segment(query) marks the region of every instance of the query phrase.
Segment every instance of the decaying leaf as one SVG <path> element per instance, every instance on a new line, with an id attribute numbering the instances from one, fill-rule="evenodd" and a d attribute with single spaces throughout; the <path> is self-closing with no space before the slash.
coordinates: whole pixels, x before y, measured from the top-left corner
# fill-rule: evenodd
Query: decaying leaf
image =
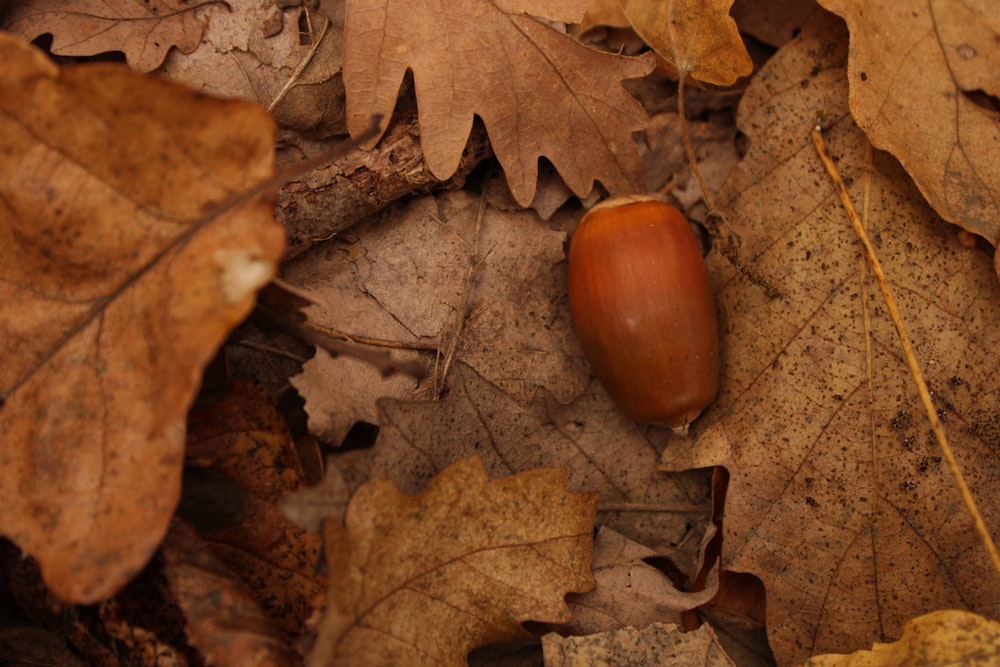
<path id="1" fill-rule="evenodd" d="M 919 0 L 874 4 L 852 0 L 821 0 L 820 4 L 846 19 L 852 37 L 848 68 L 851 114 L 874 145 L 895 155 L 940 216 L 997 244 L 1000 240 L 1000 112 L 995 103 L 1000 94 L 1000 48 L 1000 3 L 950 0 L 928 4 Z"/>
<path id="2" fill-rule="evenodd" d="M 570 400 L 587 388 L 587 370 L 565 310 L 564 233 L 553 230 L 529 211 L 497 211 L 469 192 L 460 191 L 420 198 L 360 226 L 286 266 L 285 278 L 310 292 L 316 304 L 308 310 L 310 318 L 359 342 L 370 340 L 400 359 L 419 359 L 418 349 L 436 349 L 444 359 L 452 350 L 455 360 L 468 364 L 516 398 L 527 400 L 539 385 L 551 387 L 561 400 Z M 292 382 L 307 401 L 311 431 L 336 445 L 358 419 L 380 425 L 374 401 L 380 398 L 432 398 L 435 385 L 399 375 L 384 377 L 378 370 L 355 360 L 318 354 Z"/>
<path id="3" fill-rule="evenodd" d="M 681 623 L 681 613 L 707 603 L 717 593 L 718 567 L 716 562 L 710 584 L 703 590 L 696 592 L 680 591 L 664 573 L 643 560 L 661 555 L 603 525 L 596 536 L 593 568 L 596 585 L 593 591 L 571 596 L 568 601 L 573 615 L 572 623 L 565 629 L 576 635 L 583 635 L 614 630 L 629 626 L 641 629 L 658 622 Z"/>
<path id="4" fill-rule="evenodd" d="M 861 651 L 848 655 L 826 655 L 816 656 L 806 661 L 805 667 L 894 667 L 900 665 L 961 665 L 970 667 L 995 665 L 1000 663 L 1000 624 L 969 612 L 954 610 L 941 610 L 924 615 L 907 622 L 900 639 L 890 644 L 876 644 L 871 650 Z"/>
<path id="5" fill-rule="evenodd" d="M 275 624 L 290 636 L 296 636 L 313 612 L 313 600 L 325 590 L 325 578 L 315 576 L 322 546 L 319 531 L 307 532 L 290 522 L 276 506 L 283 496 L 304 487 L 304 476 L 291 436 L 269 395 L 248 381 L 236 381 L 219 403 L 192 413 L 189 423 L 183 496 L 178 513 L 197 529 L 215 556 L 231 570 L 275 619 Z"/>
<path id="6" fill-rule="evenodd" d="M 391 115 L 406 69 L 411 69 L 419 108 L 421 143 L 429 169 L 443 181 L 456 171 L 476 115 L 482 119 L 516 202 L 527 207 L 534 195 L 539 158 L 545 157 L 553 164 L 573 192 L 584 197 L 598 180 L 613 193 L 631 192 L 642 185 L 641 164 L 629 132 L 644 127 L 646 116 L 640 105 L 621 87 L 621 80 L 645 75 L 652 67 L 651 59 L 622 57 L 588 48 L 528 14 L 558 21 L 579 21 L 584 9 L 583 1 L 531 2 L 511 5 L 475 0 L 453 0 L 445 10 L 396 0 L 360 0 L 348 4 L 345 31 L 344 80 L 347 93 L 347 126 L 356 135 L 375 113 Z"/>
<path id="7" fill-rule="evenodd" d="M 402 495 L 390 480 L 378 479 L 369 482 L 353 495 L 343 527 L 327 521 L 327 550 L 331 583 L 328 604 L 308 666 L 315 667 L 334 665 L 464 665 L 467 652 L 478 646 L 525 636 L 522 621 L 561 622 L 569 619 L 564 595 L 591 589 L 592 527 L 598 494 L 566 492 L 564 470 L 538 469 L 497 480 L 488 480 L 477 457 L 457 462 L 441 473 L 424 493 L 416 497 Z"/>
<path id="8" fill-rule="evenodd" d="M 194 14 L 199 7 L 215 4 L 224 5 L 223 0 L 209 0 L 193 3 L 176 0 L 12 0 L 1 9 L 2 28 L 30 40 L 47 33 L 54 35 L 51 50 L 54 55 L 85 56 L 109 52 L 123 52 L 130 66 L 141 72 L 149 72 L 159 67 L 171 46 L 185 53 L 193 52 L 201 42 L 203 26 Z"/>
<path id="9" fill-rule="evenodd" d="M 186 618 L 185 632 L 192 645 L 197 648 L 208 664 L 220 667 L 291 667 L 298 664 L 284 637 L 244 585 L 213 556 L 207 545 L 191 527 L 175 521 L 163 545 L 164 569 L 172 591 Z"/>
<path id="10" fill-rule="evenodd" d="M 638 34 L 674 69 L 678 76 L 689 76 L 699 81 L 719 85 L 732 85 L 739 77 L 751 74 L 753 64 L 739 34 L 736 24 L 728 14 L 734 0 L 620 0 L 622 11 Z"/>
<path id="11" fill-rule="evenodd" d="M 992 533 L 997 534 L 999 472 L 994 464 L 1000 401 L 997 395 L 1000 291 L 987 254 L 961 245 L 952 227 L 941 223 L 891 155 L 872 151 L 847 111 L 846 36 L 840 20 L 827 14 L 811 22 L 758 73 L 741 102 L 738 124 L 752 146 L 719 195 L 728 218 L 743 240 L 742 252 L 781 296 L 772 299 L 716 257 L 709 256 L 717 278 L 726 379 L 717 404 L 704 415 L 696 441 L 671 443 L 663 457 L 669 470 L 722 464 L 730 472 L 722 566 L 759 575 L 767 589 L 767 631 L 779 665 L 797 663 L 818 652 L 845 652 L 896 638 L 913 615 L 943 607 L 965 607 L 990 616 L 999 612 L 1000 587 L 927 426 L 895 332 L 845 214 L 810 141 L 808 132 L 821 121 L 828 146 L 864 215 L 963 470 Z"/>
<path id="12" fill-rule="evenodd" d="M 344 91 L 340 73 L 343 44 L 342 29 L 314 11 L 310 1 L 283 8 L 272 0 L 226 0 L 225 6 L 215 5 L 204 11 L 206 24 L 201 47 L 190 53 L 170 52 L 157 73 L 214 95 L 252 100 L 271 110 L 280 126 L 319 136 L 344 133 Z"/>
<path id="13" fill-rule="evenodd" d="M 272 276 L 283 249 L 283 233 L 266 201 L 253 200 L 212 210 L 272 174 L 274 122 L 255 105 L 211 99 L 177 85 L 141 76 L 119 65 L 97 65 L 58 69 L 46 56 L 12 36 L 0 34 L 0 136 L 3 142 L 0 165 L 0 332 L 7 355 L 0 373 L 0 431 L 5 445 L 0 451 L 0 531 L 39 561 L 48 586 L 67 601 L 90 602 L 110 595 L 138 571 L 161 539 L 178 498 L 186 414 L 204 366 L 230 329 L 251 310 L 256 290 Z"/>
<path id="14" fill-rule="evenodd" d="M 658 450 L 637 427 L 618 412 L 596 382 L 579 398 L 567 406 L 540 390 L 529 403 L 519 402 L 460 362 L 452 373 L 448 396 L 438 402 L 385 400 L 379 403 L 381 429 L 375 447 L 372 474 L 389 477 L 406 493 L 422 492 L 435 475 L 457 460 L 479 454 L 489 476 L 498 477 L 542 467 L 565 466 L 570 490 L 599 492 L 606 503 L 642 503 L 665 511 L 609 512 L 602 516 L 602 523 L 661 553 L 682 538 L 691 516 L 669 511 L 673 506 L 689 506 L 705 499 L 706 492 L 693 480 L 700 479 L 697 470 L 688 478 L 664 475 L 656 470 Z"/>
<path id="15" fill-rule="evenodd" d="M 550 633 L 542 639 L 546 667 L 604 667 L 611 665 L 618 667 L 646 667 L 650 665 L 688 665 L 702 667 L 734 667 L 735 663 L 728 657 L 711 628 L 705 625 L 691 632 L 683 632 L 676 624 L 656 623 L 640 630 L 632 627 L 585 636 L 565 637 Z"/>

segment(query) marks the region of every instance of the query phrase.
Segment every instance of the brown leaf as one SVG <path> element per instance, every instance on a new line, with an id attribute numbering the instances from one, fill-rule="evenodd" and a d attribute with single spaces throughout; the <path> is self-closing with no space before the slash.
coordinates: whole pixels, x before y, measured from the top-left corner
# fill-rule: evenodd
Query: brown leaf
<path id="1" fill-rule="evenodd" d="M 143 565 L 163 535 L 178 496 L 186 413 L 205 365 L 230 329 L 251 310 L 256 289 L 270 278 L 283 249 L 283 235 L 266 200 L 212 208 L 272 174 L 274 122 L 256 106 L 208 98 L 188 89 L 138 75 L 121 66 L 99 65 L 57 69 L 43 54 L 10 36 L 0 35 L 3 160 L 0 164 L 0 301 L 6 305 L 0 316 L 4 348 L 10 351 L 0 372 L 0 425 L 5 445 L 0 456 L 0 530 L 39 560 L 48 585 L 63 599 L 87 603 L 111 595 Z"/>
<path id="2" fill-rule="evenodd" d="M 850 655 L 826 655 L 816 656 L 806 661 L 805 667 L 890 667 L 913 664 L 986 666 L 1000 663 L 1000 624 L 969 612 L 954 610 L 942 610 L 923 615 L 908 622 L 900 639 L 890 644 L 877 644 L 869 651 L 860 651 Z"/>
<path id="3" fill-rule="evenodd" d="M 564 629 L 576 635 L 584 635 L 632 626 L 640 629 L 657 622 L 681 623 L 681 613 L 707 603 L 717 593 L 718 565 L 716 561 L 710 584 L 703 590 L 696 592 L 679 591 L 664 573 L 647 563 L 644 559 L 660 556 L 657 552 L 627 538 L 606 526 L 602 526 L 595 539 L 595 550 L 593 568 L 596 585 L 594 591 L 570 596 L 568 601 L 573 614 L 572 623 Z"/>
<path id="4" fill-rule="evenodd" d="M 729 659 L 714 633 L 707 625 L 691 632 L 683 632 L 674 624 L 657 623 L 641 630 L 632 627 L 586 636 L 564 637 L 554 634 L 547 635 L 542 639 L 546 667 L 604 667 L 611 664 L 617 667 L 646 667 L 650 665 L 675 665 L 715 667 L 734 667 L 735 663 Z"/>
<path id="5" fill-rule="evenodd" d="M 602 516 L 602 523 L 661 553 L 672 543 L 682 540 L 690 516 L 670 510 L 705 499 L 704 490 L 697 485 L 698 472 L 688 477 L 665 476 L 655 469 L 659 450 L 643 436 L 639 428 L 622 416 L 596 382 L 572 404 L 565 405 L 540 391 L 529 404 L 519 402 L 463 364 L 456 365 L 447 397 L 438 402 L 384 400 L 379 403 L 381 426 L 372 464 L 372 474 L 390 477 L 406 494 L 423 491 L 433 476 L 457 460 L 479 454 L 489 476 L 498 477 L 541 467 L 566 466 L 569 490 L 599 492 L 604 503 L 638 503 L 662 507 L 664 511 L 608 512 Z"/>
<path id="6" fill-rule="evenodd" d="M 689 76 L 699 81 L 723 86 L 732 85 L 739 77 L 751 74 L 753 64 L 739 34 L 736 24 L 728 14 L 734 0 L 620 0 L 622 10 L 638 34 L 681 76 Z"/>
<path id="7" fill-rule="evenodd" d="M 808 136 L 818 120 L 824 121 L 826 141 L 858 204 L 867 201 L 867 223 L 960 461 L 992 533 L 997 534 L 999 472 L 993 462 L 1000 401 L 997 396 L 1000 292 L 988 255 L 962 246 L 951 227 L 940 223 L 894 158 L 878 151 L 869 156 L 867 142 L 847 113 L 846 33 L 836 17 L 818 15 L 759 72 L 742 100 L 737 124 L 750 140 L 751 148 L 719 196 L 731 223 L 743 240 L 742 252 L 782 296 L 772 299 L 713 254 L 709 258 L 718 276 L 725 379 L 717 404 L 704 415 L 696 441 L 668 446 L 663 459 L 669 470 L 722 464 L 730 471 L 722 566 L 760 576 L 767 589 L 767 631 L 779 665 L 798 662 L 817 652 L 848 651 L 898 637 L 907 618 L 930 609 L 952 606 L 996 614 L 1000 588 L 935 443 L 928 438 L 918 397 L 880 294 L 860 255 L 859 244 Z"/>
<path id="8" fill-rule="evenodd" d="M 554 20 L 577 21 L 583 14 L 583 3 L 576 0 L 523 3 L 515 12 L 485 0 L 453 0 L 446 12 L 397 0 L 359 0 L 348 4 L 345 31 L 344 80 L 347 91 L 347 126 L 356 135 L 374 113 L 391 114 L 406 70 L 412 70 L 420 115 L 421 145 L 432 173 L 444 180 L 456 171 L 476 114 L 484 121 L 494 151 L 506 174 L 514 199 L 526 207 L 533 200 L 539 157 L 547 157 L 576 195 L 586 196 L 597 179 L 612 193 L 632 192 L 642 184 L 641 163 L 629 133 L 645 126 L 646 114 L 621 85 L 621 80 L 645 75 L 652 67 L 651 59 L 626 58 L 589 49 L 523 11 Z"/>
<path id="9" fill-rule="evenodd" d="M 1000 96 L 1000 49 L 1000 4 L 993 2 L 971 3 L 949 0 L 929 6 L 918 0 L 876 4 L 846 0 L 822 0 L 820 4 L 846 19 L 852 37 L 848 69 L 851 113 L 874 145 L 895 155 L 940 216 L 997 244 L 1000 239 L 1000 116 L 995 100 Z"/>
<path id="10" fill-rule="evenodd" d="M 343 30 L 314 12 L 309 2 L 282 10 L 277 3 L 254 0 L 227 0 L 205 12 L 206 25 L 201 47 L 190 53 L 175 51 L 168 54 L 158 73 L 211 94 L 229 98 L 234 97 L 256 101 L 273 112 L 280 126 L 320 136 L 345 133 L 343 84 L 340 75 L 343 44 Z"/>
<path id="11" fill-rule="evenodd" d="M 205 658 L 207 664 L 223 667 L 290 667 L 297 663 L 286 640 L 259 606 L 249 591 L 214 557 L 195 531 L 182 523 L 175 521 L 163 545 L 165 572 L 177 601 L 187 619 L 185 629 L 189 641 Z"/>
<path id="12" fill-rule="evenodd" d="M 46 33 L 53 34 L 51 53 L 64 56 L 86 56 L 115 51 L 124 52 L 130 67 L 142 72 L 149 72 L 160 66 L 170 48 L 175 46 L 185 54 L 194 51 L 201 42 L 203 26 L 194 13 L 201 6 L 224 3 L 219 0 L 210 0 L 193 4 L 180 0 L 11 0 L 2 16 L 2 28 L 30 40 Z"/>
<path id="13" fill-rule="evenodd" d="M 221 401 L 211 407 L 191 414 L 183 497 L 178 513 L 197 528 L 214 555 L 232 571 L 274 618 L 277 626 L 292 636 L 302 631 L 304 623 L 313 613 L 313 600 L 325 590 L 325 580 L 314 575 L 320 559 L 321 539 L 317 531 L 307 532 L 292 524 L 278 509 L 277 503 L 286 494 L 304 486 L 303 473 L 290 435 L 272 400 L 263 390 L 246 381 L 237 381 Z"/>
<path id="14" fill-rule="evenodd" d="M 554 231 L 529 211 L 499 211 L 489 206 L 481 208 L 480 198 L 463 191 L 418 199 L 358 227 L 286 267 L 286 279 L 308 290 L 317 305 L 307 311 L 314 322 L 346 333 L 352 340 L 377 340 L 380 350 L 390 349 L 397 359 L 419 359 L 417 348 L 436 349 L 444 355 L 453 347 L 455 360 L 463 361 L 519 399 L 530 398 L 538 385 L 551 387 L 561 400 L 570 400 L 586 388 L 587 372 L 565 309 L 564 233 Z M 387 377 L 355 360 L 318 354 L 292 382 L 306 400 L 312 432 L 337 445 L 358 419 L 379 425 L 375 402 L 378 398 L 429 398 L 437 386 L 398 375 Z"/>
<path id="15" fill-rule="evenodd" d="M 598 499 L 597 494 L 565 492 L 565 471 L 554 469 L 538 469 L 498 480 L 488 480 L 477 457 L 458 461 L 440 474 L 423 495 L 403 496 L 389 480 L 369 481 L 351 499 L 344 528 L 328 521 L 327 547 L 331 576 L 329 602 L 309 665 L 464 665 L 467 652 L 478 646 L 526 636 L 520 624 L 528 620 L 555 622 L 568 620 L 569 614 L 563 598 L 567 593 L 587 590 L 594 585 L 590 570 L 593 518 Z"/>

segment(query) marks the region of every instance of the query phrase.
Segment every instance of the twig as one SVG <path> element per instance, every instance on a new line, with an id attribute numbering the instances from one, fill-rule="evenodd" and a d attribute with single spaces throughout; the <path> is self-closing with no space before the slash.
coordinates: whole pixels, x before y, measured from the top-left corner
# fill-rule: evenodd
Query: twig
<path id="1" fill-rule="evenodd" d="M 418 342 L 407 342 L 373 338 L 361 335 L 348 334 L 339 330 L 322 326 L 308 320 L 301 325 L 319 334 L 349 343 L 360 344 L 376 347 L 395 349 L 434 351 L 440 350 L 440 344 L 433 342 L 426 343 Z"/>
<path id="2" fill-rule="evenodd" d="M 597 509 L 600 512 L 649 512 L 682 513 L 711 514 L 711 507 L 702 505 L 671 505 L 639 503 L 608 503 L 599 505 Z"/>
<path id="3" fill-rule="evenodd" d="M 1000 556 L 961 471 L 945 433 L 916 358 L 912 344 L 898 309 L 896 301 L 871 241 L 853 205 L 846 187 L 835 164 L 828 154 L 822 136 L 821 129 L 818 124 L 811 133 L 812 139 L 821 160 L 831 178 L 856 233 L 864 246 L 868 260 L 887 305 L 888 311 L 897 331 L 910 372 L 915 381 L 930 424 L 960 493 L 962 500 L 973 519 L 975 528 L 998 575 L 1000 575 Z"/>

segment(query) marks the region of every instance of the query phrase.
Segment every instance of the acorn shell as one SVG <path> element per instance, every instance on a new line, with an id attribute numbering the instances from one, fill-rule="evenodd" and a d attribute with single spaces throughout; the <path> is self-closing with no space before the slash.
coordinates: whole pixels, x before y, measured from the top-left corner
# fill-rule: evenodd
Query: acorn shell
<path id="1" fill-rule="evenodd" d="M 569 256 L 569 298 L 572 317 L 582 347 L 594 371 L 618 407 L 633 420 L 682 429 L 692 422 L 718 393 L 720 367 L 717 317 L 708 273 L 698 243 L 685 217 L 676 208 L 652 197 L 633 196 L 608 200 L 587 212 L 572 238 Z"/>

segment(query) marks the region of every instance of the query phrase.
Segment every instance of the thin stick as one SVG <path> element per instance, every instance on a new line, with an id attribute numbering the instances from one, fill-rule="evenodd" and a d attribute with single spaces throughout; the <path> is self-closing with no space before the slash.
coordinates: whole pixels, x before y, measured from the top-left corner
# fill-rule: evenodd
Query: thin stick
<path id="1" fill-rule="evenodd" d="M 408 342 L 373 338 L 361 335 L 349 334 L 336 329 L 322 326 L 311 321 L 305 321 L 302 326 L 324 336 L 347 342 L 385 348 L 411 350 L 439 351 L 440 343 L 430 342 L 425 343 L 416 341 Z"/>
<path id="2" fill-rule="evenodd" d="M 699 169 L 690 139 L 687 127 L 684 103 L 685 79 L 686 77 L 684 72 L 680 72 L 678 90 L 678 113 L 683 145 L 689 161 L 692 170 L 699 184 L 705 201 L 710 212 L 715 212 L 716 209 L 706 184 Z"/>
<path id="3" fill-rule="evenodd" d="M 711 507 L 700 505 L 675 505 L 632 503 L 609 503 L 598 505 L 598 511 L 603 512 L 655 512 L 678 513 L 711 514 Z"/>
<path id="4" fill-rule="evenodd" d="M 911 374 L 915 381 L 930 424 L 960 493 L 962 500 L 973 519 L 975 528 L 998 575 L 1000 575 L 1000 555 L 988 531 L 947 439 L 916 358 L 911 341 L 907 333 L 894 296 L 878 258 L 851 200 L 850 196 L 835 164 L 828 154 L 821 133 L 821 128 L 817 125 L 810 134 L 822 162 L 832 180 L 855 231 L 865 248 L 869 263 L 876 277 L 901 343 Z"/>

